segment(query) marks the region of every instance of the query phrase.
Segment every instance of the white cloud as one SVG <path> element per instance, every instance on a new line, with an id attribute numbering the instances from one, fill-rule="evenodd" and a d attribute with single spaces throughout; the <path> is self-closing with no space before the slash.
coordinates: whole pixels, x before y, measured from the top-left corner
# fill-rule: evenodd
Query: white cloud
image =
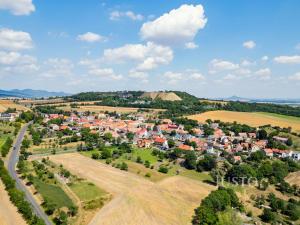
<path id="1" fill-rule="evenodd" d="M 33 48 L 33 45 L 32 40 L 30 34 L 22 31 L 16 31 L 11 29 L 3 28 L 1 29 L 0 30 L 0 49 L 12 50 L 15 51 Z"/>
<path id="2" fill-rule="evenodd" d="M 94 68 L 89 70 L 89 74 L 99 76 L 105 78 L 109 78 L 113 80 L 120 80 L 124 77 L 122 75 L 118 74 L 116 74 L 112 68 Z"/>
<path id="3" fill-rule="evenodd" d="M 298 43 L 295 47 L 295 49 L 300 50 L 300 43 Z"/>
<path id="4" fill-rule="evenodd" d="M 210 66 L 209 73 L 213 74 L 214 73 L 220 72 L 228 70 L 235 70 L 239 68 L 239 65 L 237 64 L 232 63 L 232 62 L 219 59 L 213 59 L 210 63 L 209 68 Z"/>
<path id="5" fill-rule="evenodd" d="M 190 74 L 190 78 L 192 79 L 199 80 L 203 80 L 201 81 L 205 80 L 204 74 L 203 76 L 202 74 L 198 72 L 193 72 L 195 73 Z"/>
<path id="6" fill-rule="evenodd" d="M 165 46 L 159 45 L 149 42 L 145 45 L 139 44 L 128 44 L 118 48 L 104 50 L 103 59 L 109 61 L 114 62 L 135 61 L 139 63 L 137 67 L 138 70 L 144 71 L 153 69 L 160 65 L 165 65 L 170 63 L 173 59 L 173 52 L 171 48 Z"/>
<path id="7" fill-rule="evenodd" d="M 293 75 L 289 76 L 289 80 L 300 81 L 300 72 L 297 73 Z"/>
<path id="8" fill-rule="evenodd" d="M 168 71 L 164 73 L 163 76 L 166 80 L 168 84 L 173 85 L 175 85 L 179 82 L 178 81 L 182 80 L 184 75 L 181 73 L 174 72 L 170 71 Z"/>
<path id="9" fill-rule="evenodd" d="M 233 74 L 228 74 L 222 79 L 225 80 L 238 80 L 239 78 L 239 77 Z"/>
<path id="10" fill-rule="evenodd" d="M 250 40 L 251 41 L 247 41 L 243 43 L 243 46 L 248 49 L 252 49 L 255 48 L 256 44 L 254 41 Z"/>
<path id="11" fill-rule="evenodd" d="M 244 60 L 241 62 L 241 66 L 248 67 L 248 66 L 252 66 L 256 64 L 256 62 L 252 62 L 248 60 Z"/>
<path id="12" fill-rule="evenodd" d="M 106 38 L 98 34 L 90 32 L 85 33 L 80 35 L 78 35 L 77 40 L 88 42 L 90 43 L 95 42 L 104 41 Z"/>
<path id="13" fill-rule="evenodd" d="M 279 56 L 274 58 L 274 61 L 278 63 L 285 64 L 300 64 L 300 55 L 296 55 L 292 56 Z"/>
<path id="14" fill-rule="evenodd" d="M 155 42 L 169 45 L 174 44 L 184 44 L 192 41 L 197 34 L 199 30 L 204 28 L 206 24 L 207 20 L 204 14 L 204 9 L 202 5 L 189 5 L 183 4 L 178 9 L 174 9 L 167 13 L 166 13 L 153 21 L 150 21 L 143 24 L 140 31 L 141 37 L 145 40 L 149 40 Z"/>
<path id="15" fill-rule="evenodd" d="M 259 79 L 263 80 L 267 80 L 271 78 L 271 70 L 268 68 L 262 68 L 264 69 L 260 69 L 255 72 L 255 75 L 257 75 Z"/>
<path id="16" fill-rule="evenodd" d="M 243 68 L 241 68 L 235 71 L 237 72 L 234 73 L 241 75 L 247 75 L 251 73 L 251 70 Z"/>
<path id="17" fill-rule="evenodd" d="M 198 45 L 193 42 L 189 42 L 185 43 L 185 48 L 190 49 L 195 49 L 199 47 Z"/>
<path id="18" fill-rule="evenodd" d="M 268 61 L 269 57 L 265 55 L 266 56 L 264 56 L 260 59 L 263 61 Z"/>
<path id="19" fill-rule="evenodd" d="M 14 73 L 18 72 L 23 74 L 23 73 L 27 74 L 27 73 L 36 71 L 39 69 L 36 58 L 28 55 L 24 55 L 20 53 L 16 52 L 10 52 L 0 51 L 0 70 L 4 72 Z"/>
<path id="20" fill-rule="evenodd" d="M 143 80 L 147 78 L 148 78 L 148 74 L 147 73 L 133 70 L 130 71 L 128 76 L 132 78 L 140 79 L 144 79 Z"/>
<path id="21" fill-rule="evenodd" d="M 122 17 L 126 17 L 132 20 L 136 21 L 140 21 L 144 19 L 144 16 L 140 14 L 137 14 L 131 11 L 122 12 L 120 11 L 114 11 L 110 13 L 110 20 L 118 20 Z"/>
<path id="22" fill-rule="evenodd" d="M 73 70 L 74 66 L 71 60 L 64 58 L 50 58 L 44 62 L 44 71 L 41 76 L 48 77 L 68 76 L 69 76 L 73 74 Z"/>
<path id="23" fill-rule="evenodd" d="M 18 15 L 16 16 L 23 15 L 29 15 L 30 13 L 35 11 L 35 7 L 32 2 L 32 0 L 0 0 L 0 9 L 7 10 L 8 10 L 14 15 Z"/>

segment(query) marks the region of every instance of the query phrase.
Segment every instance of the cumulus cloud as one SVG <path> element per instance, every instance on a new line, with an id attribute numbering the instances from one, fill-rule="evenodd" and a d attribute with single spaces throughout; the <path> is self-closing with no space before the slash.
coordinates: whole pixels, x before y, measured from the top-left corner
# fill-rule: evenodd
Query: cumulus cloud
<path id="1" fill-rule="evenodd" d="M 0 49 L 12 50 L 15 51 L 33 48 L 33 45 L 32 40 L 30 34 L 22 31 L 16 31 L 11 29 L 3 28 L 1 29 L 0 30 Z"/>
<path id="2" fill-rule="evenodd" d="M 189 42 L 185 43 L 185 48 L 190 49 L 195 49 L 199 47 L 198 45 L 193 42 Z"/>
<path id="3" fill-rule="evenodd" d="M 239 77 L 233 74 L 228 74 L 222 79 L 228 81 L 236 80 L 241 79 Z"/>
<path id="4" fill-rule="evenodd" d="M 205 76 L 202 74 L 198 72 L 194 72 L 190 74 L 189 77 L 191 79 L 204 81 L 205 80 Z"/>
<path id="5" fill-rule="evenodd" d="M 212 74 L 224 71 L 233 70 L 235 70 L 239 68 L 239 65 L 237 64 L 232 63 L 232 62 L 219 59 L 214 59 L 210 62 L 209 69 L 210 67 L 209 72 L 210 73 Z"/>
<path id="6" fill-rule="evenodd" d="M 35 7 L 32 2 L 32 0 L 0 0 L 0 9 L 7 10 L 8 10 L 14 15 L 20 16 L 21 15 L 29 15 L 30 13 L 35 11 Z"/>
<path id="7" fill-rule="evenodd" d="M 246 67 L 252 66 L 256 64 L 256 62 L 252 62 L 248 60 L 242 60 L 241 65 L 241 66 Z"/>
<path id="8" fill-rule="evenodd" d="M 263 61 L 268 61 L 269 57 L 265 55 L 266 56 L 264 56 L 260 59 Z"/>
<path id="9" fill-rule="evenodd" d="M 289 76 L 289 80 L 298 81 L 300 81 L 300 72 L 297 73 L 293 75 Z"/>
<path id="10" fill-rule="evenodd" d="M 145 45 L 139 44 L 128 44 L 118 48 L 104 50 L 103 58 L 107 61 L 116 62 L 124 62 L 133 61 L 138 62 L 137 69 L 143 71 L 151 70 L 155 68 L 160 65 L 165 65 L 170 63 L 173 59 L 173 52 L 171 48 L 164 46 L 155 44 L 151 42 L 147 42 Z"/>
<path id="11" fill-rule="evenodd" d="M 69 76 L 73 74 L 73 71 L 74 65 L 71 60 L 64 58 L 48 58 L 44 63 L 43 67 L 44 71 L 41 76 L 48 77 L 68 76 Z"/>
<path id="12" fill-rule="evenodd" d="M 106 38 L 98 34 L 90 32 L 88 32 L 77 36 L 77 40 L 88 42 L 90 43 L 104 41 L 105 39 Z"/>
<path id="13" fill-rule="evenodd" d="M 255 48 L 256 44 L 254 41 L 250 40 L 251 41 L 247 41 L 243 43 L 243 47 L 248 48 L 246 49 L 251 49 Z"/>
<path id="14" fill-rule="evenodd" d="M 263 80 L 267 80 L 271 78 L 271 70 L 268 68 L 262 68 L 264 69 L 260 69 L 255 72 L 255 75 L 257 75 L 259 79 Z"/>
<path id="15" fill-rule="evenodd" d="M 99 76 L 103 78 L 108 78 L 114 80 L 120 80 L 124 77 L 122 75 L 118 74 L 116 74 L 112 68 L 94 68 L 89 70 L 89 74 Z"/>
<path id="16" fill-rule="evenodd" d="M 274 58 L 274 61 L 278 63 L 285 64 L 300 64 L 300 55 L 295 55 L 291 56 L 279 56 Z"/>
<path id="17" fill-rule="evenodd" d="M 144 16 L 140 14 L 137 14 L 131 11 L 122 12 L 120 11 L 114 11 L 110 13 L 110 20 L 118 20 L 122 17 L 126 17 L 132 20 L 136 21 L 140 21 L 144 19 Z"/>
<path id="18" fill-rule="evenodd" d="M 158 18 L 153 21 L 150 21 L 143 24 L 140 31 L 141 37 L 145 40 L 149 40 L 154 42 L 168 45 L 177 44 L 184 44 L 192 41 L 197 34 L 199 30 L 204 28 L 207 22 L 207 18 L 206 18 L 204 13 L 204 9 L 202 5 L 189 5 L 183 4 L 178 9 L 174 9 L 169 12 L 164 14 Z"/>
<path id="19" fill-rule="evenodd" d="M 29 55 L 24 55 L 20 53 L 16 52 L 10 52 L 0 51 L 0 70 L 4 72 L 8 72 L 12 73 L 14 72 L 27 73 L 36 71 L 39 69 L 36 58 Z"/>

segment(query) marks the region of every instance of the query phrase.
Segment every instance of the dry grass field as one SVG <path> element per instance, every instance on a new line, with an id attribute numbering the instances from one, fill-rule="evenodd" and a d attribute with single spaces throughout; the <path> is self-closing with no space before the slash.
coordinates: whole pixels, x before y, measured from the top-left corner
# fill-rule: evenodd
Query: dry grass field
<path id="1" fill-rule="evenodd" d="M 300 186 L 300 171 L 296 172 L 294 172 L 289 174 L 285 179 L 286 183 L 287 182 L 291 185 L 297 184 L 295 185 Z"/>
<path id="2" fill-rule="evenodd" d="M 0 224 L 3 225 L 26 225 L 26 223 L 20 214 L 17 212 L 17 208 L 10 202 L 9 197 L 6 191 L 5 190 L 3 183 L 0 180 Z"/>
<path id="3" fill-rule="evenodd" d="M 216 120 L 220 120 L 224 122 L 233 122 L 235 121 L 242 124 L 247 124 L 256 127 L 269 124 L 273 126 L 286 127 L 292 127 L 293 131 L 300 132 L 300 118 L 297 117 L 287 116 L 277 114 L 269 113 L 255 112 L 251 113 L 247 112 L 243 112 L 221 111 L 210 111 L 204 113 L 188 116 L 188 118 L 196 120 L 200 122 L 204 122 L 208 119 Z"/>
<path id="4" fill-rule="evenodd" d="M 63 103 L 66 101 L 62 98 L 54 98 L 52 99 L 33 99 L 19 100 L 18 103 L 24 105 L 28 105 L 28 104 L 32 105 L 36 105 L 51 104 Z"/>
<path id="5" fill-rule="evenodd" d="M 117 169 L 110 166 L 76 153 L 50 156 L 50 160 L 56 163 L 61 164 L 72 173 L 79 176 L 87 179 L 113 195 L 113 199 L 103 207 L 91 221 L 90 225 L 134 225 L 138 224 L 149 225 L 179 225 L 190 224 L 191 219 L 195 208 L 200 204 L 201 200 L 209 194 L 214 188 L 213 186 L 191 179 L 179 176 L 170 177 L 156 183 L 150 181 L 135 174 Z"/>
<path id="6" fill-rule="evenodd" d="M 10 100 L 0 100 L 0 112 L 4 112 L 5 111 L 9 108 L 16 108 L 16 110 L 21 111 L 26 111 L 30 110 L 30 109 L 26 107 L 19 104 L 17 104 L 14 102 Z"/>

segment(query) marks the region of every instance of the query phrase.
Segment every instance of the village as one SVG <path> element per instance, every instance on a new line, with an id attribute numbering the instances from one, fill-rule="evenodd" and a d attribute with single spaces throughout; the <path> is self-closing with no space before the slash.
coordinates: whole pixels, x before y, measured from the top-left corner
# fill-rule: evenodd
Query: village
<path id="1" fill-rule="evenodd" d="M 234 162 L 241 162 L 243 158 L 248 156 L 252 153 L 258 151 L 263 151 L 267 157 L 286 158 L 290 158 L 294 160 L 300 160 L 300 153 L 292 150 L 282 150 L 275 148 L 268 148 L 268 139 L 262 139 L 257 137 L 257 132 L 242 132 L 236 133 L 230 130 L 226 135 L 216 122 L 209 121 L 209 124 L 199 124 L 191 129 L 187 130 L 183 124 L 174 123 L 171 119 L 150 119 L 146 113 L 140 113 L 130 114 L 123 120 L 120 114 L 111 115 L 107 113 L 91 114 L 75 112 L 68 116 L 61 114 L 43 114 L 43 123 L 51 134 L 55 136 L 55 132 L 66 132 L 68 135 L 73 134 L 80 138 L 82 129 L 89 129 L 91 134 L 97 134 L 101 137 L 108 133 L 114 140 L 118 140 L 121 144 L 122 142 L 131 143 L 139 148 L 152 148 L 164 151 L 168 151 L 176 148 L 184 152 L 193 151 L 199 156 L 205 153 L 213 155 L 221 160 L 224 152 L 232 156 Z M 289 139 L 287 137 L 273 136 L 273 140 L 286 145 Z M 107 142 L 106 145 L 111 144 Z"/>

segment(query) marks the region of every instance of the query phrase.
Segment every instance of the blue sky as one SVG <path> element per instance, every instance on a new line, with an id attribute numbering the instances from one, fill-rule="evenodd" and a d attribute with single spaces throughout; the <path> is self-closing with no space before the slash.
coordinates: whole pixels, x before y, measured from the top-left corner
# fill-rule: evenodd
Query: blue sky
<path id="1" fill-rule="evenodd" d="M 180 90 L 187 91 L 200 97 L 226 97 L 234 95 L 261 98 L 300 98 L 300 13 L 300 2 L 295 0 L 276 0 L 272 1 L 248 0 L 167 1 L 132 1 L 75 0 L 71 2 L 67 0 L 0 0 L 0 89 L 24 88 L 41 89 L 74 93 L 82 91 L 133 90 Z"/>

